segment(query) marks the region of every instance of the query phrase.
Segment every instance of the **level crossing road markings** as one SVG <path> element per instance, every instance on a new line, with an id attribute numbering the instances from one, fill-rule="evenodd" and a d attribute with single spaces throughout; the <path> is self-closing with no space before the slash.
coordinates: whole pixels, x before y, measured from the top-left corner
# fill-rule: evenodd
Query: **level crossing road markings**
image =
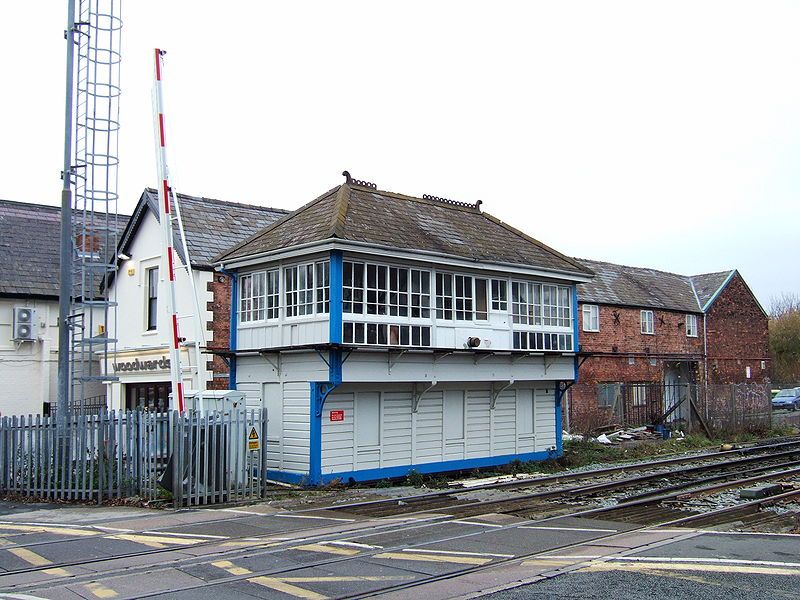
<path id="1" fill-rule="evenodd" d="M 26 548 L 19 547 L 7 548 L 6 551 L 14 555 L 33 566 L 38 567 L 43 567 L 54 564 L 50 560 Z M 66 569 L 55 567 L 42 570 L 44 573 L 57 576 L 70 576 L 71 574 Z"/>
<path id="2" fill-rule="evenodd" d="M 114 534 L 106 537 L 109 539 L 128 541 L 159 549 L 167 548 L 171 545 L 192 545 L 204 541 L 203 538 L 176 537 L 172 537 L 173 534 L 163 535 L 127 534 Z"/>
<path id="3" fill-rule="evenodd" d="M 94 536 L 101 535 L 101 532 L 85 529 L 81 529 L 72 527 L 37 525 L 20 524 L 5 522 L 0 524 L 0 530 L 24 533 L 49 533 L 59 535 L 86 536 Z"/>
<path id="4" fill-rule="evenodd" d="M 294 585 L 304 583 L 309 584 L 335 582 L 349 583 L 362 582 L 407 581 L 414 577 L 392 576 L 318 576 L 296 577 L 277 577 L 257 576 L 247 579 L 247 581 L 256 584 L 305 600 L 328 600 L 328 596 Z M 216 567 L 222 569 L 233 575 L 241 576 L 253 573 L 249 569 L 237 566 L 230 561 L 224 560 L 210 563 Z"/>
<path id="5" fill-rule="evenodd" d="M 114 598 L 118 596 L 118 593 L 111 589 L 98 582 L 94 582 L 85 585 L 85 587 L 89 593 L 98 598 L 106 599 L 110 598 Z"/>
<path id="6" fill-rule="evenodd" d="M 769 561 L 756 561 L 715 559 L 682 559 L 649 557 L 645 558 L 637 557 L 615 557 L 607 560 L 595 561 L 579 570 L 584 572 L 601 571 L 605 572 L 612 571 L 643 572 L 653 573 L 677 571 L 685 571 L 730 574 L 755 574 L 793 576 L 800 577 L 800 563 L 784 563 Z"/>
<path id="7" fill-rule="evenodd" d="M 497 558 L 513 558 L 514 555 L 437 550 L 417 549 L 404 549 L 399 552 L 387 552 L 374 555 L 374 558 L 428 562 L 437 562 L 474 565 L 483 565 L 488 563 Z"/>
<path id="8" fill-rule="evenodd" d="M 535 530 L 560 531 L 603 533 L 617 533 L 620 531 L 616 529 L 596 528 L 581 528 L 573 527 L 551 526 L 519 526 L 518 529 Z"/>

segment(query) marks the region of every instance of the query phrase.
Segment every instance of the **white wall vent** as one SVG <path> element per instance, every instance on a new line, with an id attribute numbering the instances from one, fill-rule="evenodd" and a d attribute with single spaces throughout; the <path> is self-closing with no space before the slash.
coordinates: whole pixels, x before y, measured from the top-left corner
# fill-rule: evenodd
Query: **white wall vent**
<path id="1" fill-rule="evenodd" d="M 14 307 L 13 312 L 13 341 L 36 341 L 36 336 L 34 328 L 35 324 L 35 310 L 27 307 Z"/>

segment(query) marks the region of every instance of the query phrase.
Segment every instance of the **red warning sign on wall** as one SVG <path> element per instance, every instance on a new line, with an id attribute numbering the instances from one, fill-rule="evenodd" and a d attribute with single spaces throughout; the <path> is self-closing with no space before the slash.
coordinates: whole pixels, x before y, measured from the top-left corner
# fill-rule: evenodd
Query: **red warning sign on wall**
<path id="1" fill-rule="evenodd" d="M 330 421 L 344 421 L 344 410 L 331 410 L 330 413 Z"/>

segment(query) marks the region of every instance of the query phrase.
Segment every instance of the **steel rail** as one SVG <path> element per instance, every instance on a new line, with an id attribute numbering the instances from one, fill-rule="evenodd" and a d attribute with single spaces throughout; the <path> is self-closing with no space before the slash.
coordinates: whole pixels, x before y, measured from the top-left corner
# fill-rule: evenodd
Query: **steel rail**
<path id="1" fill-rule="evenodd" d="M 175 590 L 166 590 L 119 598 L 118 600 L 131 600 L 135 598 L 149 598 L 207 587 L 239 582 L 258 577 L 280 574 L 354 560 L 368 558 L 377 554 L 405 549 L 411 549 L 432 544 L 465 539 L 484 534 L 483 531 L 469 533 L 421 542 L 417 544 L 392 546 L 366 551 L 357 555 L 319 560 L 288 567 L 278 567 L 261 571 L 255 571 L 242 575 L 224 576 L 214 580 L 188 586 Z M 646 501 L 636 501 L 603 508 L 578 511 L 570 514 L 553 516 L 537 520 L 524 521 L 491 529 L 495 532 L 550 522 L 558 519 L 591 516 L 646 504 L 655 504 L 674 497 L 688 495 L 698 495 L 714 489 L 720 489 L 750 483 L 754 481 L 800 474 L 800 468 L 757 477 L 751 477 L 722 485 L 710 486 L 688 492 L 676 492 Z M 543 553 L 540 549 L 532 553 L 516 555 L 506 559 L 500 559 L 484 565 L 468 567 L 442 574 L 427 577 L 411 582 L 347 596 L 339 596 L 339 600 L 372 597 L 386 592 L 400 590 L 479 571 L 530 558 Z M 685 520 L 680 519 L 656 523 L 649 523 L 620 532 L 597 536 L 594 540 L 607 538 L 656 527 L 673 526 Z M 568 547 L 582 545 L 593 540 L 582 541 L 553 547 L 544 552 L 550 552 Z M 800 495 L 799 489 L 780 496 L 787 497 Z M 769 500 L 778 501 L 779 496 L 775 496 L 770 499 L 762 499 L 757 502 L 763 503 Z M 274 553 L 282 549 L 272 548 L 266 553 Z M 97 579 L 97 572 L 86 576 Z M 697 520 L 702 515 L 693 515 Z M 753 503 L 746 503 L 738 506 L 745 506 Z M 290 543 L 296 543 L 300 540 L 294 540 Z M 152 565 L 148 567 L 152 573 Z"/>
<path id="2" fill-rule="evenodd" d="M 656 479 L 663 478 L 666 473 L 658 472 L 584 486 L 578 486 L 528 493 L 509 498 L 495 500 L 466 502 L 439 507 L 424 507 L 391 505 L 387 508 L 394 508 L 395 512 L 379 515 L 386 516 L 413 514 L 418 507 L 420 512 L 433 512 L 446 511 L 463 512 L 469 509 L 476 509 L 482 512 L 489 512 L 489 507 L 501 507 L 506 504 L 523 502 L 527 500 L 540 500 L 565 496 L 574 498 L 600 492 L 628 487 Z M 722 469 L 734 466 L 751 463 L 766 458 L 763 456 L 755 456 L 710 464 L 695 466 L 669 472 L 670 476 L 678 476 Z M 788 451 L 768 455 L 769 459 L 800 454 L 800 449 L 792 451 Z M 765 469 L 770 467 L 765 464 Z"/>
<path id="3" fill-rule="evenodd" d="M 485 512 L 488 506 L 512 505 L 506 512 L 512 512 L 524 508 L 515 505 L 526 500 L 556 498 L 567 494 L 572 498 L 604 491 L 624 488 L 647 481 L 664 477 L 665 473 L 654 473 L 609 482 L 537 492 L 494 501 L 482 501 L 457 504 L 446 507 L 424 508 L 419 511 L 402 511 L 402 515 L 411 517 L 419 512 L 437 514 L 441 511 L 452 509 L 456 511 L 476 507 Z M 211 546 L 225 542 L 234 542 L 255 536 L 231 536 L 225 540 L 211 539 L 189 545 L 184 544 L 164 548 L 117 554 L 113 556 L 97 558 L 86 562 L 72 561 L 49 565 L 43 568 L 31 567 L 0 573 L 0 578 L 6 575 L 31 572 L 48 568 L 72 566 L 118 559 L 177 551 L 187 548 L 195 548 Z M 751 463 L 758 460 L 778 458 L 784 456 L 800 454 L 800 448 L 796 450 L 757 456 L 690 467 L 668 473 L 672 475 L 684 475 L 689 473 L 720 469 L 735 465 Z M 84 541 L 88 536 L 76 536 L 71 538 L 10 545 L 6 548 L 34 548 L 56 544 Z M 135 529 L 128 531 L 119 531 L 99 532 L 95 539 L 110 538 L 121 533 L 128 535 L 159 535 L 159 529 Z M 203 521 L 203 524 L 211 523 L 230 522 L 251 518 L 255 515 Z M 775 465 L 765 465 L 754 470 L 767 470 L 800 463 L 800 461 Z M 317 527 L 295 530 L 295 532 L 312 531 L 332 525 L 321 525 Z M 709 481 L 705 479 L 700 482 L 696 481 L 685 483 L 683 487 Z M 721 474 L 719 478 L 728 478 L 740 473 Z M 664 490 L 651 490 L 647 495 L 653 496 Z M 169 534 L 178 537 L 180 532 L 168 531 Z M 375 515 L 375 520 L 391 515 Z M 302 510 L 302 512 L 318 511 L 323 509 Z M 84 529 L 95 531 L 94 527 L 90 526 Z M 372 505 L 374 501 L 367 501 L 365 505 Z M 449 515 L 441 513 L 444 519 Z M 471 490 L 458 490 L 458 492 L 471 491 Z M 675 489 L 673 485 L 667 489 Z"/>
<path id="4" fill-rule="evenodd" d="M 723 451 L 710 452 L 644 462 L 627 464 L 575 472 L 569 472 L 541 477 L 474 486 L 469 488 L 457 488 L 388 499 L 382 499 L 312 508 L 306 511 L 337 510 L 345 511 L 349 508 L 385 505 L 389 506 L 396 505 L 398 501 L 410 503 L 466 493 L 473 491 L 534 486 L 542 484 L 583 479 L 628 471 L 634 471 L 705 460 L 734 455 L 740 455 L 762 452 L 769 454 L 768 450 L 800 446 L 800 439 L 796 439 L 772 444 L 761 445 Z"/>

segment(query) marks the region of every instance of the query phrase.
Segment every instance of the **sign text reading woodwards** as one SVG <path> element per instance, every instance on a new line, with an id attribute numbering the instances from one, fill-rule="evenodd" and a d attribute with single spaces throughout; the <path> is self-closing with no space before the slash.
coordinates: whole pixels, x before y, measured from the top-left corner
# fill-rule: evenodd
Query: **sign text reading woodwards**
<path id="1" fill-rule="evenodd" d="M 166 370 L 170 368 L 170 359 L 163 355 L 160 359 L 144 360 L 136 359 L 132 361 L 120 362 L 113 362 L 113 368 L 115 372 L 132 372 L 158 370 Z"/>

